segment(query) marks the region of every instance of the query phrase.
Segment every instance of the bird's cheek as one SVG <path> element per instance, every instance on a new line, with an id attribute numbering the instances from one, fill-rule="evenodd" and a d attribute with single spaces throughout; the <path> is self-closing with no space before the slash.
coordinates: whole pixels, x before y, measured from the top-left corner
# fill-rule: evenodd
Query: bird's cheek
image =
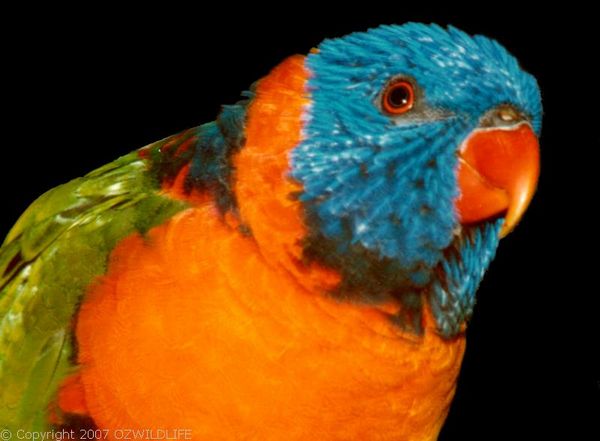
<path id="1" fill-rule="evenodd" d="M 476 129 L 465 141 L 459 153 L 457 177 L 460 194 L 454 203 L 461 224 L 473 224 L 501 215 L 506 216 L 500 237 L 509 233 L 521 219 L 534 194 L 539 176 L 540 163 L 538 139 L 528 123 L 522 123 L 511 127 L 494 129 Z"/>

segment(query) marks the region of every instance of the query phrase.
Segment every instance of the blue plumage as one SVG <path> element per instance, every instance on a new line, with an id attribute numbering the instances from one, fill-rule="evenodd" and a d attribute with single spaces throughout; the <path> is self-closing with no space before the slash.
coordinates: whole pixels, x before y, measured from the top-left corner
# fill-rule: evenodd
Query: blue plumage
<path id="1" fill-rule="evenodd" d="M 186 179 L 186 188 L 189 192 L 192 188 L 202 191 L 207 191 L 212 194 L 221 213 L 238 209 L 232 187 L 232 170 L 231 158 L 234 153 L 243 146 L 245 139 L 245 126 L 247 107 L 254 97 L 253 86 L 250 91 L 242 93 L 245 99 L 233 105 L 223 106 L 222 110 L 215 121 L 200 126 L 196 128 L 197 141 L 194 147 L 190 164 L 190 172 Z"/>
<path id="2" fill-rule="evenodd" d="M 299 196 L 306 209 L 306 219 L 311 231 L 305 245 L 307 256 L 340 270 L 345 277 L 339 293 L 369 298 L 393 295 L 406 300 L 410 317 L 404 322 L 418 331 L 418 313 L 422 305 L 416 298 L 429 297 L 441 335 L 449 337 L 458 332 L 461 323 L 471 314 L 476 289 L 496 249 L 501 220 L 477 227 L 462 236 L 457 234 L 458 222 L 453 203 L 458 194 L 456 179 L 457 151 L 468 134 L 477 128 L 484 113 L 500 104 L 511 104 L 528 116 L 536 132 L 541 129 L 541 104 L 539 90 L 533 77 L 521 70 L 516 60 L 499 43 L 481 36 L 471 37 L 457 29 L 411 23 L 403 26 L 386 26 L 322 43 L 318 51 L 308 56 L 307 65 L 312 74 L 307 87 L 312 103 L 308 109 L 303 141 L 291 154 L 291 177 L 303 184 L 304 192 Z M 382 111 L 380 105 L 381 91 L 396 78 L 406 78 L 417 86 L 417 99 L 414 109 L 405 115 L 391 116 Z"/>

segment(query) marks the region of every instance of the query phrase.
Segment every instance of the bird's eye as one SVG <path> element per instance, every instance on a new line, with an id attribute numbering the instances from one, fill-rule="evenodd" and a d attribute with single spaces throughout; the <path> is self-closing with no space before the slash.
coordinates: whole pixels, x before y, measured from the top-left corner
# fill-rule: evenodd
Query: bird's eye
<path id="1" fill-rule="evenodd" d="M 413 107 L 415 98 L 414 89 L 411 83 L 405 80 L 398 80 L 387 86 L 382 96 L 382 107 L 385 112 L 392 115 L 400 115 L 405 113 Z"/>

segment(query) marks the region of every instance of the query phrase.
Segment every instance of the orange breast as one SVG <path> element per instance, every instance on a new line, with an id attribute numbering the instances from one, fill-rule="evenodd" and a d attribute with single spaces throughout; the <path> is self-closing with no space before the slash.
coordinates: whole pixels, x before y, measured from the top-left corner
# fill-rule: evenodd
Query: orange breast
<path id="1" fill-rule="evenodd" d="M 267 265 L 252 240 L 221 224 L 210 204 L 181 213 L 168 224 L 154 229 L 148 238 L 130 237 L 115 250 L 108 275 L 91 291 L 79 315 L 77 331 L 81 372 L 88 410 L 99 427 L 115 430 L 125 428 L 189 428 L 197 440 L 314 440 L 356 439 L 360 440 L 435 439 L 450 403 L 464 347 L 464 339 L 445 341 L 434 335 L 431 322 L 422 340 L 401 334 L 378 308 L 343 303 L 303 289 L 284 272 Z"/>
<path id="2" fill-rule="evenodd" d="M 290 149 L 300 141 L 302 113 L 309 100 L 303 94 L 306 75 L 301 57 L 293 57 L 261 82 L 249 115 L 246 145 L 235 158 L 235 189 L 242 221 L 252 229 L 252 236 L 242 235 L 231 217 L 223 222 L 208 198 L 196 197 L 195 206 L 149 232 L 148 237 L 129 237 L 113 251 L 107 275 L 92 287 L 80 311 L 77 329 L 81 381 L 88 410 L 100 428 L 116 430 L 127 428 L 189 429 L 196 440 L 435 440 L 448 410 L 464 349 L 463 337 L 447 341 L 436 336 L 429 312 L 425 311 L 425 335 L 421 338 L 403 333 L 386 318 L 399 305 L 359 305 L 330 298 L 324 291 L 340 282 L 336 272 L 302 262 L 300 241 L 305 234 L 300 206 L 289 195 L 300 188 L 286 177 Z"/>

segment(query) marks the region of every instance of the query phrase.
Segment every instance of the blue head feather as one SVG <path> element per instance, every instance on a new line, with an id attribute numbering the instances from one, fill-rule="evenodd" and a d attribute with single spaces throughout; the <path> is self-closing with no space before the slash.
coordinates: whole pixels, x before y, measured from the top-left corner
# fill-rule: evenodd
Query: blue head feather
<path id="1" fill-rule="evenodd" d="M 411 23 L 401 26 L 387 26 L 323 42 L 317 51 L 307 56 L 307 66 L 312 73 L 307 86 L 312 101 L 307 111 L 302 143 L 291 152 L 292 177 L 303 185 L 302 201 L 311 233 L 306 242 L 306 255 L 340 270 L 345 278 L 339 292 L 357 294 L 370 299 L 392 294 L 406 300 L 408 310 L 419 313 L 423 296 L 428 297 L 442 335 L 453 336 L 472 311 L 475 291 L 496 249 L 501 220 L 479 226 L 459 237 L 455 234 L 458 224 L 453 202 L 458 194 L 456 179 L 457 152 L 462 142 L 478 125 L 486 112 L 502 104 L 510 104 L 528 116 L 535 131 L 539 133 L 541 126 L 541 99 L 535 79 L 520 68 L 517 61 L 499 43 L 481 36 L 471 37 L 457 29 Z M 382 112 L 379 104 L 381 92 L 389 82 L 400 77 L 408 79 L 417 86 L 417 100 L 414 108 L 403 116 L 392 117 Z M 418 328 L 419 314 L 410 314 L 414 327 Z"/>

